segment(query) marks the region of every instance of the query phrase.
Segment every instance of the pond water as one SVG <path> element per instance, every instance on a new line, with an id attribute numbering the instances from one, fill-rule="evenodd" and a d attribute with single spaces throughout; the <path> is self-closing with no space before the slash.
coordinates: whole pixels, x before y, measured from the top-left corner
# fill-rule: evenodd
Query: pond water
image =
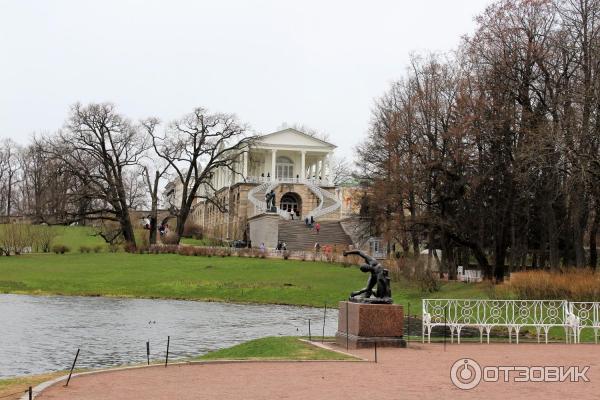
<path id="1" fill-rule="evenodd" d="M 246 305 L 188 301 L 108 298 L 94 297 L 36 296 L 0 294 L 0 378 L 68 369 L 73 361 L 77 348 L 81 349 L 77 363 L 77 367 L 105 367 L 146 361 L 146 341 L 150 341 L 150 360 L 164 360 L 168 335 L 170 337 L 169 360 L 183 358 L 234 345 L 252 339 L 268 336 L 291 335 L 308 335 L 308 319 L 311 320 L 312 334 L 322 334 L 323 324 L 323 309 L 272 305 Z M 325 325 L 325 335 L 335 335 L 337 324 L 337 309 L 328 310 Z"/>

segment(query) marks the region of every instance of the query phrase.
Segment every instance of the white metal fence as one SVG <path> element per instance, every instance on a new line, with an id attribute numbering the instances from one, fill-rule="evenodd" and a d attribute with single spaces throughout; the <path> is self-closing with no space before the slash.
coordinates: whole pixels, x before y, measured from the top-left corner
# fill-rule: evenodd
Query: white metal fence
<path id="1" fill-rule="evenodd" d="M 481 343 L 485 332 L 489 344 L 490 332 L 494 327 L 507 328 L 509 336 L 509 342 L 512 342 L 513 333 L 518 344 L 520 330 L 525 327 L 532 327 L 536 330 L 538 342 L 543 331 L 547 344 L 549 330 L 553 327 L 561 327 L 565 330 L 566 342 L 578 343 L 581 330 L 585 328 L 593 329 L 597 340 L 600 324 L 598 320 L 600 303 L 577 303 L 564 300 L 489 300 L 467 299 L 423 299 L 423 316 L 422 341 L 430 341 L 432 329 L 437 326 L 447 327 L 450 331 L 450 338 L 453 343 L 455 334 L 460 344 L 462 328 L 471 327 L 479 330 Z"/>
<path id="2" fill-rule="evenodd" d="M 571 316 L 572 322 L 576 331 L 576 339 L 579 341 L 580 334 L 583 329 L 592 329 L 594 333 L 594 337 L 595 343 L 598 343 L 598 335 L 600 327 L 600 302 L 569 302 L 569 312 Z"/>

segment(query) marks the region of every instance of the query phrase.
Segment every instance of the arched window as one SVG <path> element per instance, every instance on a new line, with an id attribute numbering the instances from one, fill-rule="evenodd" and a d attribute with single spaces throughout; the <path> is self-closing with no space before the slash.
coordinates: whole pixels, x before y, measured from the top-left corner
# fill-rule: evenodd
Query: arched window
<path id="1" fill-rule="evenodd" d="M 293 178 L 293 164 L 292 160 L 287 157 L 283 156 L 279 156 L 276 160 L 276 178 L 278 179 Z"/>

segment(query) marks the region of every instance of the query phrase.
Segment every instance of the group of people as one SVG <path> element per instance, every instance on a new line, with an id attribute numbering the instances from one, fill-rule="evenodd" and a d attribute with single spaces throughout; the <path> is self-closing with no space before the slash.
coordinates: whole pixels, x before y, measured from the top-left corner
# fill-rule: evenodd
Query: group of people
<path id="1" fill-rule="evenodd" d="M 319 233 L 320 229 L 321 228 L 320 223 L 316 222 L 316 224 L 314 218 L 311 214 L 310 218 L 308 217 L 305 218 L 305 224 L 307 227 L 312 229 L 313 228 L 315 229 L 317 234 Z"/>
<path id="2" fill-rule="evenodd" d="M 314 249 L 315 253 L 319 254 L 321 251 L 322 248 L 324 254 L 326 255 L 330 255 L 336 250 L 335 248 L 335 244 L 334 246 L 330 245 L 326 245 L 322 247 L 319 242 L 315 242 Z"/>
<path id="3" fill-rule="evenodd" d="M 279 241 L 276 247 L 276 250 L 280 251 L 284 251 L 287 250 L 287 244 L 285 242 Z"/>
<path id="4" fill-rule="evenodd" d="M 169 233 L 169 225 L 166 223 L 161 223 L 161 224 L 158 229 L 160 236 L 163 236 Z M 152 229 L 151 228 L 151 223 L 150 216 L 147 217 L 143 219 L 143 229 L 148 230 Z"/>

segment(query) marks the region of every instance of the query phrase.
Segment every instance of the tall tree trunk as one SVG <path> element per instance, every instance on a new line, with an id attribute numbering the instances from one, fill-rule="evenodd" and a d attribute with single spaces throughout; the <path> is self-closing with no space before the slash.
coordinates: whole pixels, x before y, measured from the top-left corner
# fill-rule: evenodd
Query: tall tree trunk
<path id="1" fill-rule="evenodd" d="M 597 241 L 596 243 L 598 229 L 600 225 L 600 214 L 599 209 L 600 207 L 596 207 L 594 219 L 590 229 L 589 236 L 590 258 L 590 267 L 596 270 L 598 261 L 597 246 Z"/>
<path id="2" fill-rule="evenodd" d="M 558 268 L 560 264 L 560 256 L 558 246 L 558 228 L 552 202 L 551 200 L 547 199 L 545 202 L 545 209 L 544 211 L 546 223 L 546 227 L 548 239 L 549 259 L 550 267 L 554 269 Z M 545 253 L 544 249 L 542 248 L 542 252 Z"/>
<path id="3" fill-rule="evenodd" d="M 122 211 L 122 217 L 120 218 L 120 222 L 124 240 L 129 244 L 136 247 L 136 243 L 133 225 L 131 222 L 129 211 L 126 209 Z"/>
<path id="4" fill-rule="evenodd" d="M 12 194 L 12 172 L 8 170 L 8 178 L 7 197 L 7 201 L 6 214 L 8 218 L 8 223 L 10 223 L 11 210 Z"/>
<path id="5" fill-rule="evenodd" d="M 413 255 L 418 258 L 420 251 L 420 245 L 417 231 L 414 227 L 414 223 L 417 217 L 415 199 L 415 195 L 412 189 L 409 194 L 409 204 L 411 216 L 411 238 L 413 250 Z"/>

